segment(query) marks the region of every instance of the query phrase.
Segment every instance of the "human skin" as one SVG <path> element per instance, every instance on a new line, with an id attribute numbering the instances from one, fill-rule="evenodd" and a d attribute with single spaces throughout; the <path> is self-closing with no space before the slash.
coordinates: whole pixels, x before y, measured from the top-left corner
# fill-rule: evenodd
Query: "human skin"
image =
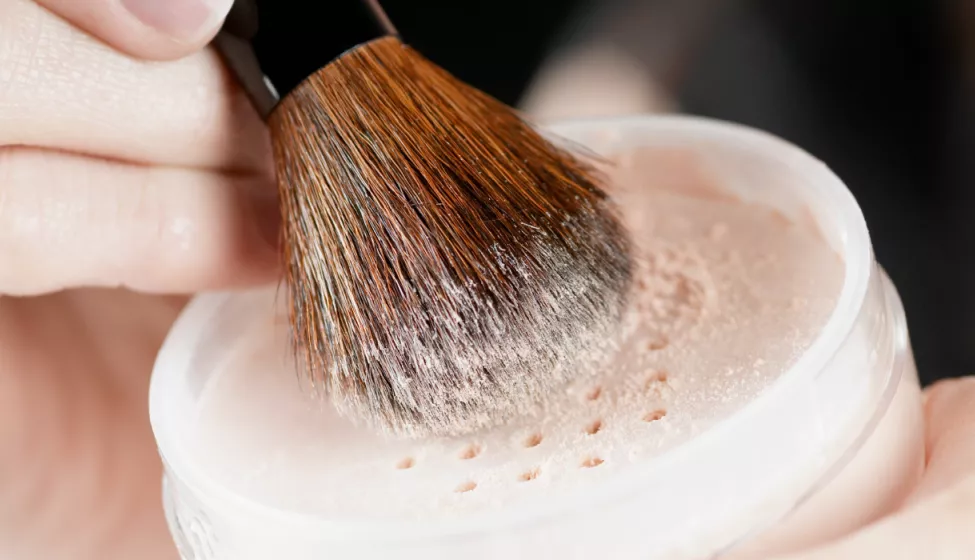
<path id="1" fill-rule="evenodd" d="M 153 14 L 141 21 L 120 8 L 134 0 L 46 0 L 46 9 L 28 0 L 0 0 L 0 363 L 0 559 L 171 560 L 178 558 L 163 519 L 160 492 L 161 465 L 149 427 L 146 396 L 151 365 L 163 338 L 190 293 L 263 284 L 277 278 L 275 205 L 268 138 L 262 123 L 211 52 L 199 50 L 214 33 L 222 13 L 217 5 L 204 17 L 185 0 L 170 4 L 193 12 L 180 24 L 179 14 Z M 842 541 L 794 556 L 790 560 L 857 558 L 966 558 L 975 545 L 975 450 L 975 380 L 943 382 L 928 392 L 926 411 L 929 461 L 924 479 L 902 511 Z"/>
<path id="2" fill-rule="evenodd" d="M 73 16 L 100 22 L 100 32 L 139 57 L 163 59 L 194 53 L 174 62 L 148 62 L 126 55 L 28 0 L 0 0 L 0 511 L 0 558 L 13 560 L 102 559 L 172 560 L 178 558 L 163 519 L 160 494 L 161 468 L 147 417 L 148 374 L 161 341 L 189 294 L 199 291 L 267 283 L 277 277 L 275 200 L 268 141 L 263 124 L 212 53 L 198 51 L 208 38 L 172 40 L 130 18 L 110 16 L 119 6 L 97 0 L 52 2 L 55 8 L 90 10 Z"/>

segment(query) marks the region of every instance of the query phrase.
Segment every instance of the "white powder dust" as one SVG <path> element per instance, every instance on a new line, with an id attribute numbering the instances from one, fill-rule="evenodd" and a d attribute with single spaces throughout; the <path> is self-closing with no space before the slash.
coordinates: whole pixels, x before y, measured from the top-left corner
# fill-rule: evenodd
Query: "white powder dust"
<path id="1" fill-rule="evenodd" d="M 286 334 L 281 319 L 257 321 L 212 378 L 201 400 L 198 422 L 198 457 L 213 479 L 250 498 L 275 507 L 334 518 L 396 519 L 452 516 L 565 493 L 652 458 L 692 438 L 745 405 L 784 372 L 813 341 L 834 308 L 844 276 L 844 264 L 808 224 L 794 224 L 771 208 L 743 203 L 727 195 L 684 154 L 658 152 L 625 153 L 611 171 L 613 191 L 635 243 L 638 263 L 625 340 L 614 362 L 601 375 L 569 386 L 532 417 L 513 418 L 504 426 L 466 438 L 391 442 L 351 425 L 319 402 L 311 400 L 286 363 Z"/>

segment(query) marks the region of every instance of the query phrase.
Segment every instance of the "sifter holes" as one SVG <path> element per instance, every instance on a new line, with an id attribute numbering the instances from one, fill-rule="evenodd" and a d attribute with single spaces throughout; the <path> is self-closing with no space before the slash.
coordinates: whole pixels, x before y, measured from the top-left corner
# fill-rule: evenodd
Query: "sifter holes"
<path id="1" fill-rule="evenodd" d="M 543 440 L 543 436 L 540 432 L 536 432 L 529 435 L 525 440 L 523 444 L 525 448 L 533 448 L 539 445 Z"/>
<path id="2" fill-rule="evenodd" d="M 459 457 L 462 460 L 468 460 L 473 459 L 480 455 L 483 449 L 481 445 L 477 444 L 471 444 L 466 447 L 460 452 Z"/>
<path id="3" fill-rule="evenodd" d="M 602 420 L 596 419 L 588 424 L 585 428 L 585 433 L 588 435 L 594 435 L 598 433 L 602 429 L 603 425 Z"/>
<path id="4" fill-rule="evenodd" d="M 518 480 L 522 482 L 526 482 L 534 480 L 539 476 L 540 472 L 540 468 L 537 467 L 530 470 L 526 471 L 519 475 Z"/>
<path id="5" fill-rule="evenodd" d="M 656 351 L 661 350 L 665 348 L 669 345 L 669 341 L 665 335 L 659 335 L 649 341 L 647 345 L 647 349 L 651 351 Z"/>
<path id="6" fill-rule="evenodd" d="M 658 370 L 652 372 L 647 378 L 646 383 L 646 387 L 649 388 L 659 383 L 667 383 L 668 379 L 668 373 L 664 370 Z"/>
<path id="7" fill-rule="evenodd" d="M 604 463 L 604 460 L 595 456 L 585 457 L 581 464 L 581 467 L 586 468 L 591 468 L 596 467 Z"/>
<path id="8" fill-rule="evenodd" d="M 663 418 L 666 414 L 666 410 L 662 409 L 658 409 L 647 413 L 643 416 L 643 422 L 654 422 Z"/>

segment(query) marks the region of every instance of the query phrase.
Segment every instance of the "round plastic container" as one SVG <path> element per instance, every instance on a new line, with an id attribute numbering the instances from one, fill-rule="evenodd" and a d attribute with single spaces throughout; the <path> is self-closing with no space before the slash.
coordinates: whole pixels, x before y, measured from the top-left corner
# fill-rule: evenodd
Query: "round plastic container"
<path id="1" fill-rule="evenodd" d="M 653 116 L 574 122 L 552 127 L 553 133 L 607 155 L 635 147 L 689 150 L 697 155 L 726 190 L 743 200 L 771 206 L 793 221 L 812 220 L 829 246 L 845 261 L 845 276 L 836 307 L 824 328 L 800 358 L 770 386 L 728 418 L 646 462 L 596 479 L 555 497 L 428 519 L 370 519 L 359 516 L 320 516 L 269 505 L 239 493 L 202 465 L 195 445 L 201 400 L 213 376 L 254 340 L 246 338 L 249 326 L 275 322 L 275 289 L 200 295 L 179 318 L 159 355 L 153 375 L 150 398 L 151 422 L 165 466 L 164 494 L 167 517 L 183 560 L 423 559 L 572 558 L 657 559 L 748 558 L 789 551 L 848 533 L 894 509 L 915 483 L 924 465 L 919 389 L 901 304 L 893 287 L 875 261 L 863 217 L 852 195 L 826 166 L 798 148 L 760 131 L 698 118 Z"/>

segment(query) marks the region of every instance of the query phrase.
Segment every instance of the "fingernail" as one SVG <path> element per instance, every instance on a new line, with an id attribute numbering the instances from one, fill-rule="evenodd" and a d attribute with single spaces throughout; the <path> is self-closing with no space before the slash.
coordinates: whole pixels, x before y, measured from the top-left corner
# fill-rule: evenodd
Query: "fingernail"
<path id="1" fill-rule="evenodd" d="M 142 23 L 176 39 L 190 41 L 197 39 L 224 17 L 229 10 L 232 0 L 121 0 L 123 6 Z"/>

